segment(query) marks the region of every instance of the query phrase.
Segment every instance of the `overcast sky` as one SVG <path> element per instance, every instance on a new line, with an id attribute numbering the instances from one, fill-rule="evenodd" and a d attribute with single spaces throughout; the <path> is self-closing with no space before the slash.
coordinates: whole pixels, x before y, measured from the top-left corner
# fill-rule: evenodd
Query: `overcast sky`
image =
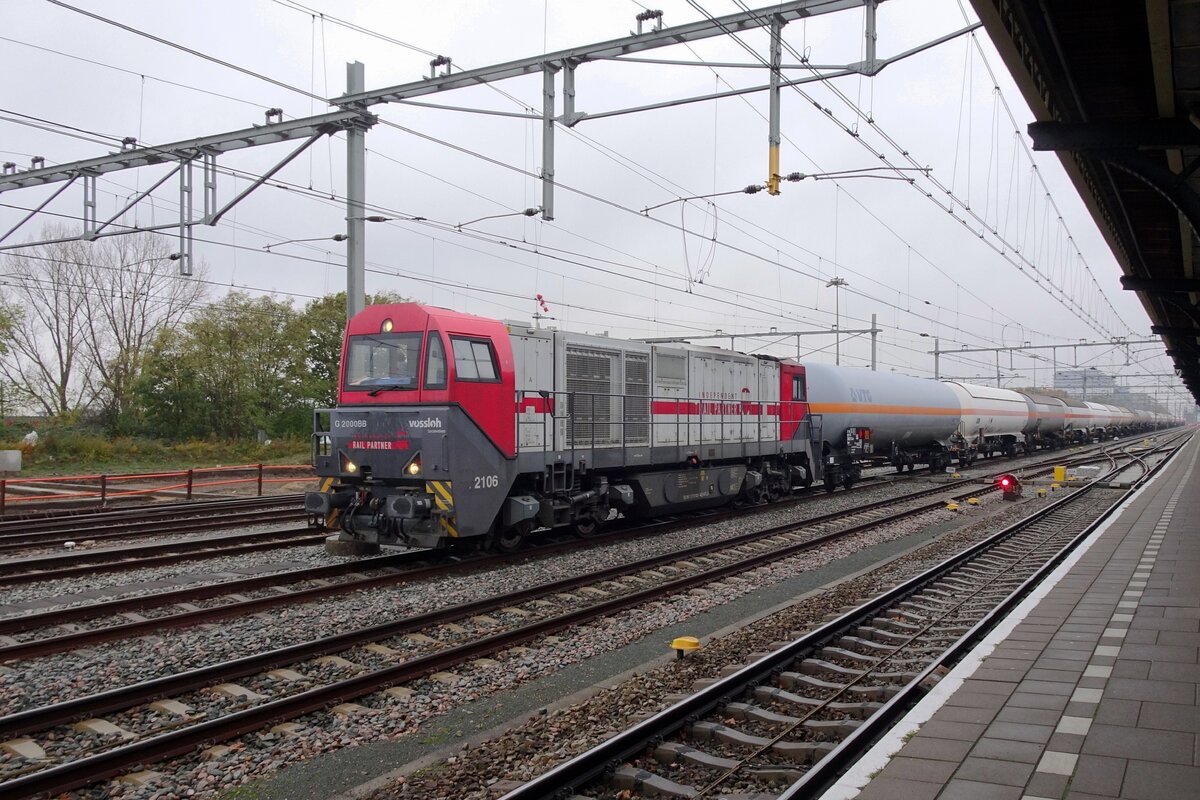
<path id="1" fill-rule="evenodd" d="M 874 78 L 845 77 L 783 90 L 781 171 L 814 174 L 860 169 L 862 177 L 789 183 L 780 196 L 734 194 L 682 203 L 677 198 L 734 191 L 767 179 L 767 94 L 759 93 L 583 122 L 557 133 L 555 221 L 516 215 L 457 225 L 541 205 L 541 125 L 536 121 L 393 104 L 372 107 L 385 121 L 367 133 L 367 197 L 373 214 L 427 219 L 367 225 L 367 287 L 488 316 L 528 320 L 542 292 L 559 326 L 626 337 L 823 328 L 863 329 L 878 314 L 880 370 L 932 375 L 932 341 L 955 348 L 1148 336 L 1149 322 L 1135 296 L 1119 291 L 1120 269 L 1052 154 L 1030 154 L 1025 127 L 1032 117 L 981 29 L 891 65 Z M 161 144 L 260 124 L 268 107 L 295 118 L 333 110 L 308 96 L 335 97 L 345 91 L 346 62 L 363 61 L 369 90 L 418 80 L 429 72 L 430 53 L 450 56 L 455 67 L 473 68 L 629 35 L 642 4 L 625 0 L 389 1 L 212 0 L 200 6 L 160 0 L 70 0 L 70 4 L 284 84 L 288 89 L 42 0 L 4 0 L 0 28 L 0 157 L 25 169 L 35 154 L 54 164 L 110 153 L 114 136 Z M 231 287 L 301 302 L 345 286 L 344 244 L 326 239 L 344 230 L 345 139 L 339 136 L 319 142 L 276 176 L 289 187 L 263 186 L 214 227 L 196 228 L 196 253 L 216 296 Z M 585 63 L 577 72 L 577 111 L 599 112 L 767 83 L 765 69 L 608 63 Z M 952 0 L 890 0 L 878 8 L 878 56 L 887 58 L 974 22 L 969 5 Z M 864 12 L 854 9 L 786 26 L 784 62 L 837 66 L 862 60 Z M 443 105 L 540 114 L 542 78 L 538 75 L 422 98 Z M 750 64 L 767 55 L 767 34 L 755 32 L 641 53 L 642 58 Z M 1120 350 L 1079 349 L 1078 364 L 1130 375 L 1172 371 L 1159 345 Z M 286 144 L 222 155 L 218 192 L 224 202 L 290 151 Z M 98 183 L 100 219 L 167 171 L 160 167 L 114 173 Z M 733 0 L 662 0 L 667 26 L 741 11 Z M 128 225 L 168 222 L 178 217 L 178 190 L 173 180 L 123 220 Z M 44 221 L 78 225 L 83 196 L 73 186 L 13 239 L 34 239 Z M 1050 361 L 1002 357 L 1004 385 L 1049 384 Z M 33 187 L 0 196 L 0 229 L 8 228 L 53 190 Z M 942 374 L 996 378 L 993 354 L 943 360 Z M 795 338 L 742 340 L 738 348 L 795 356 Z M 862 365 L 870 358 L 867 338 L 842 341 L 842 364 Z M 833 338 L 805 337 L 802 355 L 832 362 Z M 910 184 L 884 165 L 930 167 Z M 9 121 L 14 113 L 45 120 L 51 131 Z M 835 275 L 849 282 L 838 297 L 826 284 Z"/>

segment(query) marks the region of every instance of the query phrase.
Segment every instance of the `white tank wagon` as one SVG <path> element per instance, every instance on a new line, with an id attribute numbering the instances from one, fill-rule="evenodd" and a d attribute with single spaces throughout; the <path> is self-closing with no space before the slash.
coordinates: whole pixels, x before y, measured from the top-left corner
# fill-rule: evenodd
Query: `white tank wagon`
<path id="1" fill-rule="evenodd" d="M 862 474 L 859 461 L 872 458 L 887 461 L 901 471 L 906 465 L 911 471 L 917 463 L 928 463 L 934 470 L 950 465 L 950 443 L 960 424 L 960 405 L 952 388 L 937 381 L 890 373 L 875 372 L 865 368 L 843 367 L 807 362 L 810 413 L 821 417 L 822 454 L 826 487 L 830 489 L 838 483 L 850 484 Z"/>
<path id="2" fill-rule="evenodd" d="M 1091 439 L 1091 431 L 1094 427 L 1095 412 L 1085 403 L 1069 397 L 1065 402 L 1064 438 L 1070 442 L 1083 442 Z"/>
<path id="3" fill-rule="evenodd" d="M 1135 423 L 1135 416 L 1133 412 L 1123 407 L 1117 406 L 1110 406 L 1114 413 L 1115 418 L 1113 424 L 1114 429 L 1119 432 L 1126 432 L 1131 431 Z"/>
<path id="4" fill-rule="evenodd" d="M 960 407 L 961 419 L 952 447 L 959 453 L 960 461 L 967 465 L 978 455 L 986 457 L 998 452 L 1011 456 L 1026 445 L 1024 431 L 1030 415 L 1028 404 L 1024 396 L 1012 390 L 951 382 L 947 384 L 955 394 Z"/>
<path id="5" fill-rule="evenodd" d="M 1092 412 L 1089 429 L 1094 435 L 1102 433 L 1114 425 L 1116 418 L 1113 407 L 1103 404 L 1088 401 L 1084 403 Z"/>
<path id="6" fill-rule="evenodd" d="M 1067 403 L 1060 398 L 1031 392 L 1021 392 L 1028 407 L 1029 416 L 1023 432 L 1025 436 L 1027 449 L 1046 448 L 1057 448 L 1063 444 L 1067 420 Z"/>

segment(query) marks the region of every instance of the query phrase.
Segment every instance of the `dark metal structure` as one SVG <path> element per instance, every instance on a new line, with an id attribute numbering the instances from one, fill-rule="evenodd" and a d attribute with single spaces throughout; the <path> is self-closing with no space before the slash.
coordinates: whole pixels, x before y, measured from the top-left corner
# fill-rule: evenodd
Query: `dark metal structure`
<path id="1" fill-rule="evenodd" d="M 1185 385 L 1200 401 L 1200 279 L 1195 270 L 1200 257 L 1200 13 L 1200 0 L 971 0 L 976 11 L 1037 119 L 1029 129 L 1036 150 L 1055 150 L 1124 271 L 1123 288 L 1137 292 L 1151 320 L 1153 334 L 1161 335 Z"/>

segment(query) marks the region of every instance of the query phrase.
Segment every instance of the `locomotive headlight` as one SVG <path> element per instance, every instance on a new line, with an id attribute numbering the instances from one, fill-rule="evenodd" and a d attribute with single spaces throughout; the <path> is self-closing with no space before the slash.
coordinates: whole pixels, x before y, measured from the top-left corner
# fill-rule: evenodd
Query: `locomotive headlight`
<path id="1" fill-rule="evenodd" d="M 414 476 L 421 474 L 421 460 L 419 452 L 407 466 L 406 470 L 409 475 Z"/>
<path id="2" fill-rule="evenodd" d="M 389 318 L 384 320 L 382 324 L 380 329 L 382 333 L 389 333 L 393 330 L 394 324 L 392 319 Z"/>
<path id="3" fill-rule="evenodd" d="M 347 460 L 345 463 L 345 471 L 351 473 L 355 473 L 357 470 L 357 465 L 351 461 Z"/>

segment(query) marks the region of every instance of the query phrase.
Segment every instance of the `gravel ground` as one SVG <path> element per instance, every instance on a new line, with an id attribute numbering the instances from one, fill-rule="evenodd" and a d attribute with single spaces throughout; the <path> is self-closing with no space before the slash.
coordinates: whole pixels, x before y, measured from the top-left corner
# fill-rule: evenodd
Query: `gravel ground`
<path id="1" fill-rule="evenodd" d="M 294 569 L 341 563 L 348 559 L 326 555 L 324 548 L 309 546 L 257 552 L 204 559 L 202 563 L 190 562 L 71 578 L 0 587 L 0 617 L 14 616 L 32 611 L 83 604 L 101 597 L 108 599 L 152 594 L 162 589 L 165 583 L 175 588 L 235 579 L 270 569 Z M 247 527 L 243 532 L 250 533 L 296 528 L 296 523 Z M 174 539 L 181 542 L 204 537 L 203 533 Z"/>
<path id="2" fill-rule="evenodd" d="M 761 513 L 750 519 L 722 522 L 639 541 L 629 541 L 543 562 L 533 562 L 396 589 L 367 592 L 202 629 L 173 632 L 142 639 L 142 647 L 127 642 L 10 666 L 0 678 L 0 707 L 7 713 L 326 634 L 371 621 L 390 619 L 473 598 L 492 596 L 503 587 L 534 584 L 700 543 L 721 539 L 743 531 L 850 508 L 899 493 L 896 486 L 881 486 L 848 496 L 833 494 L 817 504 Z M 164 797 L 203 796 L 271 772 L 297 759 L 355 744 L 381 741 L 414 732 L 425 720 L 480 697 L 543 678 L 595 654 L 603 653 L 826 562 L 880 542 L 900 539 L 933 522 L 954 516 L 940 510 L 887 531 L 859 535 L 854 542 L 832 545 L 824 555 L 810 554 L 782 561 L 711 589 L 620 616 L 540 642 L 533 650 L 502 654 L 500 669 L 486 664 L 464 671 L 453 687 L 425 680 L 413 685 L 410 697 L 372 696 L 359 701 L 369 711 L 345 716 L 324 714 L 303 721 L 300 731 L 245 737 L 230 750 L 205 761 L 180 762 L 164 785 L 193 789 L 166 790 L 114 784 L 102 790 L 107 797 Z M 214 574 L 197 576 L 184 565 L 99 576 L 69 584 L 73 594 L 138 594 L 160 581 L 192 583 L 270 569 L 278 553 L 213 559 L 205 564 Z M 12 588 L 0 595 L 5 602 L 31 602 L 48 592 L 66 594 L 58 582 Z M 213 698 L 208 692 L 184 700 L 210 716 L 238 707 L 238 702 Z M 287 553 L 292 560 L 280 568 L 339 562 L 317 549 Z M 161 716 L 141 710 L 118 722 L 133 731 L 162 724 Z M 297 669 L 315 679 L 340 668 L 305 664 Z M 243 684 L 264 694 L 277 690 L 270 679 L 249 679 Z M 356 650 L 354 662 L 365 665 L 369 660 Z M 77 744 L 87 746 L 89 734 L 78 734 Z M 987 464 L 973 472 L 995 472 L 995 465 Z"/>
<path id="3" fill-rule="evenodd" d="M 464 602 L 496 596 L 514 586 L 532 586 L 572 576 L 589 574 L 605 567 L 725 539 L 748 529 L 747 520 L 733 519 L 644 539 L 629 540 L 543 560 L 533 560 L 492 570 L 364 591 L 226 621 L 216 625 L 166 631 L 137 639 L 108 643 L 80 651 L 9 663 L 9 673 L 0 676 L 0 713 L 9 713 L 94 692 L 327 635 L 376 622 L 391 620 Z M 895 496 L 895 488 L 881 487 L 860 494 L 831 496 L 827 502 L 758 513 L 751 524 L 755 528 L 765 528 L 838 510 L 846 510 L 879 497 Z M 909 534 L 918 523 L 909 521 L 885 533 L 877 532 L 869 535 L 893 537 Z M 305 551 L 314 563 L 330 563 L 328 556 L 317 550 Z M 89 582 L 101 582 L 118 576 L 96 576 Z"/>
<path id="4" fill-rule="evenodd" d="M 695 680 L 711 678 L 727 665 L 747 663 L 751 654 L 768 650 L 771 643 L 792 638 L 792 632 L 813 629 L 827 615 L 852 605 L 920 572 L 1027 512 L 1022 508 L 1001 509 L 995 517 L 954 532 L 884 566 L 882 569 L 851 579 L 820 594 L 720 638 L 705 643 L 704 647 L 685 660 L 668 660 L 612 688 L 602 690 L 584 702 L 544 714 L 537 714 L 493 739 L 464 749 L 418 771 L 389 781 L 385 787 L 366 796 L 373 800 L 402 796 L 472 800 L 492 798 L 513 785 L 529 779 L 607 738 L 608 732 L 622 729 L 640 715 L 657 712 L 674 702 L 670 695 L 690 691 Z"/>
<path id="5" fill-rule="evenodd" d="M 274 771 L 292 761 L 327 751 L 416 733 L 429 718 L 494 692 L 505 692 L 528 681 L 542 681 L 567 666 L 608 651 L 753 592 L 821 566 L 830 559 L 845 556 L 877 542 L 902 538 L 940 519 L 944 522 L 951 512 L 937 511 L 899 525 L 893 530 L 858 535 L 854 541 L 831 545 L 821 554 L 812 553 L 774 563 L 698 595 L 685 595 L 541 641 L 528 651 L 510 651 L 497 658 L 502 666 L 481 665 L 461 672 L 459 681 L 452 687 L 424 680 L 409 687 L 414 693 L 406 699 L 375 695 L 355 701 L 372 710 L 351 716 L 321 714 L 299 721 L 304 727 L 295 734 L 270 733 L 242 738 L 232 750 L 207 760 L 194 759 L 178 762 L 161 786 L 193 787 L 196 796 L 210 796 L 217 791 Z M 103 790 L 104 796 L 137 798 L 191 796 L 184 790 L 140 789 L 112 784 Z M 555 744 L 568 750 L 586 746 L 585 737 Z M 822 604 L 827 611 L 842 604 Z M 870 591 L 877 591 L 882 584 L 876 581 Z M 444 797 L 459 797 L 455 790 Z M 485 774 L 495 774 L 494 764 Z M 417 793 L 418 797 L 442 796 Z M 595 729 L 590 725 L 576 730 Z"/>

